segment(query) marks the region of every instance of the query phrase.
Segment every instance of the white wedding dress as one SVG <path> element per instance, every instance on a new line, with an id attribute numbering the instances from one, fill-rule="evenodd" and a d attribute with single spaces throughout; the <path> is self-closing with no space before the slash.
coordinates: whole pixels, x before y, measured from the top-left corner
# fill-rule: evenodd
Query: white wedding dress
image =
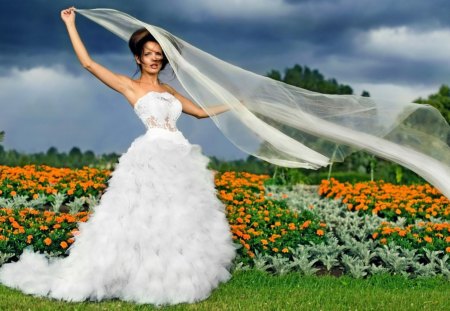
<path id="1" fill-rule="evenodd" d="M 139 99 L 134 107 L 136 113 L 146 126 L 147 132 L 135 139 L 112 173 L 107 189 L 87 222 L 79 223 L 79 234 L 75 236 L 75 241 L 68 249 L 69 256 L 49 259 L 43 254 L 26 249 L 17 262 L 4 264 L 0 269 L 0 283 L 32 295 L 49 297 L 68 301 L 101 300 L 113 298 L 140 303 L 160 305 L 186 302 L 190 303 L 206 299 L 220 282 L 226 282 L 231 278 L 230 269 L 236 252 L 223 204 L 217 197 L 213 173 L 206 168 L 209 159 L 201 153 L 201 147 L 190 143 L 176 127 L 176 122 L 181 113 L 181 104 L 172 94 L 151 91 Z"/>

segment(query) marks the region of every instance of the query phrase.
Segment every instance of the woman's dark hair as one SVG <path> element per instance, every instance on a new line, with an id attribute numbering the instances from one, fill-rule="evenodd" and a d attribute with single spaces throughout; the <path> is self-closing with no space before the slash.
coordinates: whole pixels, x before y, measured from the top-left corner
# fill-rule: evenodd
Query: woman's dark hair
<path id="1" fill-rule="evenodd" d="M 128 44 L 130 49 L 133 54 L 137 56 L 141 59 L 143 53 L 143 49 L 146 42 L 155 42 L 159 44 L 157 40 L 150 33 L 146 28 L 140 28 L 133 33 L 130 38 Z M 162 65 L 161 70 L 165 70 L 164 69 L 168 63 L 168 60 L 163 50 L 163 54 Z M 137 64 L 138 68 L 134 75 L 141 70 L 141 65 Z"/>

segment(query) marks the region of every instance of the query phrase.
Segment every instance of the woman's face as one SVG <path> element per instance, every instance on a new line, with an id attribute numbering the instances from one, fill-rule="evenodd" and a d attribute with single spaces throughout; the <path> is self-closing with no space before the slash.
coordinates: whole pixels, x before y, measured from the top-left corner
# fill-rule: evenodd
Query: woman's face
<path id="1" fill-rule="evenodd" d="M 136 55 L 136 60 L 141 66 L 142 71 L 152 74 L 158 74 L 162 67 L 163 55 L 162 49 L 158 43 L 151 41 L 147 41 L 144 45 L 140 60 Z"/>

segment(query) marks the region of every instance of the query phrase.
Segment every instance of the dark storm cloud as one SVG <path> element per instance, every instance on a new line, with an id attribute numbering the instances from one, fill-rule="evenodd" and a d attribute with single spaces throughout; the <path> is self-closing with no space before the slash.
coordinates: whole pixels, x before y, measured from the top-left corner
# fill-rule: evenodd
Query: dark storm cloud
<path id="1" fill-rule="evenodd" d="M 446 14 L 450 11 L 450 2 L 442 0 L 432 1 L 413 0 L 409 1 L 377 1 L 365 0 L 327 1 L 323 0 L 305 1 L 286 0 L 279 6 L 288 6 L 288 10 L 282 14 L 265 15 L 262 19 L 255 15 L 240 15 L 238 6 L 227 14 L 210 10 L 206 6 L 202 7 L 202 1 L 113 1 L 109 0 L 79 1 L 51 1 L 38 0 L 25 2 L 19 1 L 6 1 L 2 3 L 2 12 L 6 12 L 0 21 L 1 29 L 12 29 L 12 31 L 2 32 L 0 66 L 31 66 L 37 62 L 44 65 L 66 60 L 73 60 L 73 53 L 63 24 L 59 15 L 60 10 L 73 4 L 80 8 L 111 7 L 128 13 L 139 19 L 161 26 L 191 43 L 221 58 L 261 73 L 279 64 L 278 56 L 286 61 L 285 66 L 292 66 L 287 61 L 301 61 L 301 59 L 291 60 L 284 57 L 286 52 L 303 44 L 318 58 L 331 55 L 345 55 L 349 57 L 362 57 L 354 45 L 355 34 L 382 27 L 406 26 L 423 29 L 448 26 L 450 22 Z M 77 16 L 77 23 L 82 37 L 91 52 L 95 54 L 129 53 L 123 41 L 113 34 L 87 20 L 81 16 Z M 248 66 L 247 62 L 255 53 L 258 57 L 265 58 L 272 55 L 275 61 L 264 68 Z M 192 9 L 193 3 L 198 3 L 198 8 Z"/>

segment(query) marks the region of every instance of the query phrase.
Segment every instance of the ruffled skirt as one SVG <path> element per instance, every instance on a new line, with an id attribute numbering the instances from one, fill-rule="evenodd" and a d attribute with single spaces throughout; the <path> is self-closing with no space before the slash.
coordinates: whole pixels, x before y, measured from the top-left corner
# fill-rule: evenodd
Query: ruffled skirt
<path id="1" fill-rule="evenodd" d="M 17 262 L 8 263 L 0 267 L 0 283 L 36 296 L 44 296 L 67 301 L 101 300 L 113 298 L 140 303 L 149 303 L 157 305 L 174 304 L 185 302 L 190 303 L 206 299 L 219 284 L 230 279 L 231 275 L 229 271 L 236 252 L 223 204 L 217 197 L 213 173 L 206 168 L 209 159 L 202 154 L 200 146 L 188 142 L 180 131 L 173 132 L 162 129 L 149 129 L 146 133 L 135 139 L 127 151 L 121 157 L 109 180 L 108 187 L 88 221 L 79 223 L 79 233 L 74 237 L 75 241 L 68 249 L 69 257 L 48 259 L 42 254 L 26 249 Z"/>

